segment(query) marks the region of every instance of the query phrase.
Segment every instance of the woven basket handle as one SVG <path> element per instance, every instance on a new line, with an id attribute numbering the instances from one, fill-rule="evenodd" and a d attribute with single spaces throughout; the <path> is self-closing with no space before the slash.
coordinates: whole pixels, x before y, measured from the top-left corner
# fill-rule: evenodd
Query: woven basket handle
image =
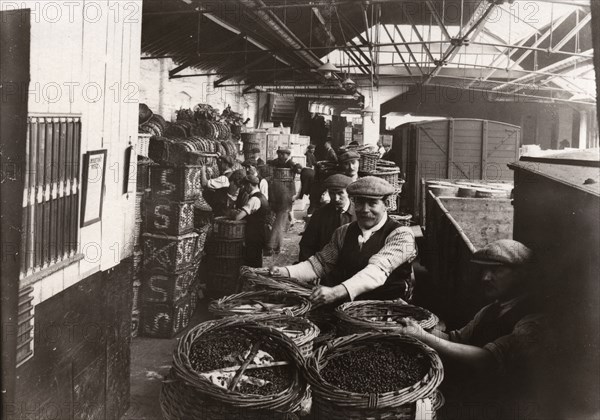
<path id="1" fill-rule="evenodd" d="M 435 411 L 433 410 L 433 406 L 432 402 L 430 398 L 426 398 L 422 399 L 416 400 L 415 420 L 432 420 L 434 417 Z"/>

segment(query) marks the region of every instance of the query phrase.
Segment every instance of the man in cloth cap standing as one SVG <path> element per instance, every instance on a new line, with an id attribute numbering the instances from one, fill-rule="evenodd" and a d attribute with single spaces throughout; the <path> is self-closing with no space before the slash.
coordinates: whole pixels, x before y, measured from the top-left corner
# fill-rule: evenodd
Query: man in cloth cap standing
<path id="1" fill-rule="evenodd" d="M 247 175 L 242 182 L 243 187 L 249 198 L 246 204 L 237 212 L 231 214 L 230 217 L 234 220 L 240 220 L 245 219 L 247 222 L 245 236 L 245 265 L 252 267 L 262 267 L 262 253 L 267 239 L 266 235 L 267 229 L 268 218 L 270 211 L 267 199 L 259 190 L 260 179 L 253 175 Z"/>
<path id="2" fill-rule="evenodd" d="M 342 169 L 345 175 L 349 177 L 354 181 L 358 180 L 358 176 L 360 156 L 357 152 L 351 150 L 346 152 L 339 156 L 339 160 L 338 160 L 340 168 Z"/>
<path id="3" fill-rule="evenodd" d="M 275 215 L 272 231 L 268 240 L 265 254 L 268 255 L 279 252 L 283 238 L 284 231 L 291 220 L 292 205 L 296 194 L 295 186 L 294 182 L 289 182 L 284 184 L 273 179 L 269 187 L 269 203 Z M 277 150 L 277 158 L 268 162 L 273 168 L 288 168 L 292 170 L 293 176 L 301 171 L 302 167 L 290 158 L 291 152 L 288 148 L 281 148 Z"/>
<path id="4" fill-rule="evenodd" d="M 318 252 L 306 261 L 288 267 L 275 267 L 271 269 L 275 276 L 292 277 L 304 282 L 316 284 L 309 298 L 315 304 L 329 304 L 358 299 L 389 300 L 399 298 L 411 300 L 413 288 L 411 263 L 416 258 L 417 252 L 414 234 L 410 228 L 402 226 L 388 217 L 384 199 L 395 191 L 393 186 L 383 179 L 371 176 L 366 176 L 352 183 L 347 188 L 348 195 L 354 200 L 356 221 L 342 226 L 336 229 L 330 241 Z"/>
<path id="5" fill-rule="evenodd" d="M 532 251 L 522 243 L 507 238 L 490 243 L 476 252 L 472 261 L 481 269 L 481 280 L 485 296 L 494 301 L 478 312 L 470 322 L 460 329 L 446 333 L 437 330 L 425 331 L 416 321 L 406 318 L 400 321 L 404 326 L 404 333 L 413 336 L 436 350 L 449 369 L 448 382 L 452 385 L 443 393 L 455 399 L 459 398 L 461 403 L 485 405 L 492 403 L 499 407 L 514 398 L 531 402 L 529 394 L 533 388 L 532 384 L 549 347 L 546 320 L 533 296 L 534 286 L 529 265 L 532 259 Z M 495 411 L 494 418 L 508 418 L 509 413 L 499 414 Z"/>
<path id="6" fill-rule="evenodd" d="M 353 222 L 356 219 L 354 211 L 354 206 L 348 195 L 346 188 L 352 182 L 351 178 L 341 174 L 335 174 L 330 176 L 325 180 L 323 185 L 327 190 L 330 197 L 330 202 L 324 206 L 316 210 L 312 216 L 303 234 L 300 244 L 299 261 L 304 261 L 323 248 L 330 240 L 335 230 L 342 225 Z"/>

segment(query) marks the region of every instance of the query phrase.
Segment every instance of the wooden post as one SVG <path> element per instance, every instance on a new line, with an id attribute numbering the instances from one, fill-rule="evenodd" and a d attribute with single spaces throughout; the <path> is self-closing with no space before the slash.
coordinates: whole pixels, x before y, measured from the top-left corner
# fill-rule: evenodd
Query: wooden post
<path id="1" fill-rule="evenodd" d="M 486 171 L 488 152 L 488 121 L 483 119 L 482 124 L 482 131 L 481 154 L 481 164 L 480 177 L 482 180 L 486 179 Z"/>
<path id="2" fill-rule="evenodd" d="M 447 164 L 446 179 L 452 179 L 453 173 L 452 169 L 453 161 L 454 136 L 454 120 L 449 118 L 448 123 L 448 131 L 447 154 Z"/>

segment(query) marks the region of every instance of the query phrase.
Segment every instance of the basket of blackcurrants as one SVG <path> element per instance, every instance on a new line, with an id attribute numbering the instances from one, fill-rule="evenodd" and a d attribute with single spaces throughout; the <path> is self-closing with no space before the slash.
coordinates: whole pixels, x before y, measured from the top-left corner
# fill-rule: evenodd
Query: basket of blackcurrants
<path id="1" fill-rule="evenodd" d="M 443 368 L 441 360 L 435 351 L 416 339 L 403 335 L 372 332 L 339 337 L 316 350 L 314 357 L 308 361 L 308 377 L 312 392 L 312 408 L 315 418 L 333 420 L 374 418 L 415 419 L 426 412 L 433 413 L 442 405 L 443 399 L 437 389 L 443 379 Z"/>
<path id="2" fill-rule="evenodd" d="M 163 383 L 160 396 L 160 405 L 165 419 L 194 419 L 227 420 L 237 418 L 267 420 L 286 420 L 295 416 L 302 411 L 309 395 L 309 388 L 306 380 L 305 361 L 298 348 L 290 338 L 276 328 L 260 324 L 248 317 L 230 317 L 222 319 L 204 322 L 194 327 L 181 338 L 174 352 L 172 369 Z"/>

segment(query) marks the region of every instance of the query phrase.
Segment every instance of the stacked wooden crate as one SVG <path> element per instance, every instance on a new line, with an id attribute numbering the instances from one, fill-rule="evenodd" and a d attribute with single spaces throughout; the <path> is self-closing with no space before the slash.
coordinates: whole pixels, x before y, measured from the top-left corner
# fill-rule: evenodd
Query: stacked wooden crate
<path id="1" fill-rule="evenodd" d="M 194 200 L 201 195 L 200 166 L 186 165 L 178 166 L 156 165 L 151 168 L 150 177 L 150 192 L 145 201 L 145 232 L 142 236 L 143 257 L 144 255 L 140 294 L 141 334 L 147 336 L 168 338 L 185 328 L 188 324 L 197 302 L 196 289 L 196 281 L 203 245 L 200 240 L 201 235 L 194 230 Z"/>

